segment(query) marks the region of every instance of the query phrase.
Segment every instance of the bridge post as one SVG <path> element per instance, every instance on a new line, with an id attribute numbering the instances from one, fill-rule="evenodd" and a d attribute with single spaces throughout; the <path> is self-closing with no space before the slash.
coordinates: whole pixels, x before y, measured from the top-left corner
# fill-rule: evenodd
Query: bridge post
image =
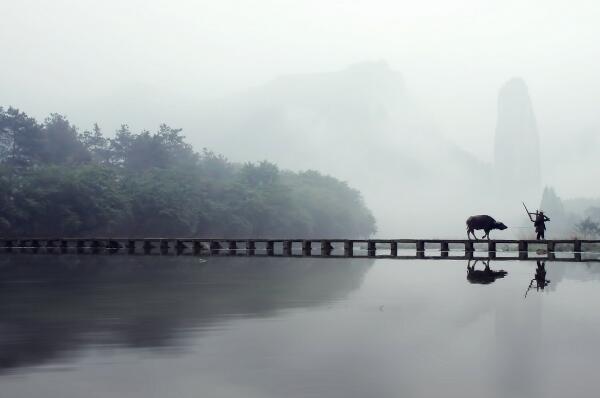
<path id="1" fill-rule="evenodd" d="M 375 242 L 371 241 L 368 241 L 367 244 L 367 255 L 370 257 L 375 257 L 376 255 L 376 246 Z"/>
<path id="2" fill-rule="evenodd" d="M 466 241 L 465 242 L 465 256 L 470 259 L 472 259 L 474 255 L 474 242 L 470 240 Z"/>
<path id="3" fill-rule="evenodd" d="M 7 252 L 11 252 L 14 245 L 12 240 L 5 240 L 4 243 L 4 251 Z"/>
<path id="4" fill-rule="evenodd" d="M 68 241 L 64 240 L 61 240 L 60 243 L 60 249 L 61 253 L 66 253 L 68 250 Z"/>
<path id="5" fill-rule="evenodd" d="M 167 254 L 169 250 L 169 241 L 166 239 L 161 239 L 160 242 L 160 248 L 161 254 Z"/>
<path id="6" fill-rule="evenodd" d="M 34 240 L 31 241 L 32 250 L 35 254 L 36 253 L 39 251 L 40 246 L 39 241 L 34 239 Z"/>
<path id="7" fill-rule="evenodd" d="M 575 240 L 573 244 L 574 257 L 576 261 L 581 261 L 582 257 L 582 242 L 579 240 Z"/>
<path id="8" fill-rule="evenodd" d="M 449 255 L 449 245 L 447 241 L 442 241 L 440 244 L 440 256 L 444 258 L 448 257 Z"/>
<path id="9" fill-rule="evenodd" d="M 333 250 L 333 247 L 330 241 L 328 240 L 322 240 L 321 243 L 321 255 L 324 256 L 328 256 L 330 255 L 332 250 Z"/>
<path id="10" fill-rule="evenodd" d="M 185 243 L 181 240 L 176 240 L 175 245 L 176 252 L 178 255 L 182 253 L 187 247 Z"/>
<path id="11" fill-rule="evenodd" d="M 41 240 L 40 243 L 40 247 L 46 248 L 45 249 L 47 253 L 54 253 L 56 246 L 55 242 L 57 242 L 58 241 L 51 239 L 47 239 L 49 240 Z"/>
<path id="12" fill-rule="evenodd" d="M 143 249 L 145 254 L 149 254 L 152 250 L 154 247 L 151 242 L 152 241 L 146 240 L 144 240 Z"/>
<path id="13" fill-rule="evenodd" d="M 85 245 L 86 240 L 77 240 L 76 244 L 77 252 L 80 253 L 84 251 Z"/>
<path id="14" fill-rule="evenodd" d="M 397 257 L 398 253 L 397 251 L 398 249 L 398 243 L 394 241 L 395 242 L 390 242 L 390 256 L 395 257 Z"/>
<path id="15" fill-rule="evenodd" d="M 246 243 L 246 252 L 248 256 L 252 256 L 255 255 L 256 245 L 255 241 L 251 240 L 247 240 Z"/>
<path id="16" fill-rule="evenodd" d="M 116 240 L 108 240 L 107 247 L 106 245 L 107 249 L 108 249 L 112 251 L 118 251 L 123 246 Z"/>
<path id="17" fill-rule="evenodd" d="M 200 241 L 196 240 L 195 239 L 192 243 L 192 247 L 193 253 L 194 255 L 198 255 L 201 253 L 202 249 L 202 244 Z"/>
<path id="18" fill-rule="evenodd" d="M 210 241 L 210 253 L 211 255 L 215 255 L 219 254 L 219 250 L 222 249 L 222 248 L 221 244 L 217 241 Z"/>
<path id="19" fill-rule="evenodd" d="M 416 243 L 416 257 L 419 258 L 424 258 L 425 252 L 425 242 L 422 240 L 418 240 Z"/>
<path id="20" fill-rule="evenodd" d="M 496 258 L 496 243 L 497 242 L 489 240 L 491 241 L 488 241 L 488 256 L 493 259 Z"/>
<path id="21" fill-rule="evenodd" d="M 270 240 L 266 242 L 266 247 L 267 255 L 269 256 L 273 256 L 274 254 L 274 241 Z"/>
<path id="22" fill-rule="evenodd" d="M 287 256 L 291 256 L 292 254 L 292 241 L 286 240 L 284 240 L 282 246 L 283 244 L 283 255 Z"/>
<path id="23" fill-rule="evenodd" d="M 21 240 L 19 241 L 18 242 L 18 247 L 20 248 L 20 252 L 26 252 L 27 250 L 28 245 L 27 244 L 28 241 L 26 240 Z"/>
<path id="24" fill-rule="evenodd" d="M 235 241 L 229 241 L 228 244 L 228 250 L 229 248 L 228 254 L 234 256 L 237 254 L 237 242 Z"/>
<path id="25" fill-rule="evenodd" d="M 555 259 L 555 242 L 553 241 L 548 241 L 546 246 L 547 254 L 548 259 Z"/>
<path id="26" fill-rule="evenodd" d="M 42 241 L 39 246 L 45 248 L 46 253 L 54 253 L 55 248 L 55 244 L 54 243 L 50 243 L 48 246 L 49 242 L 54 242 L 52 241 Z"/>
<path id="27" fill-rule="evenodd" d="M 351 240 L 348 240 L 344 241 L 344 256 L 349 257 L 353 257 L 353 248 L 354 242 Z"/>
<path id="28" fill-rule="evenodd" d="M 97 240 L 92 240 L 91 243 L 92 253 L 97 253 L 100 251 L 101 245 L 99 241 Z"/>
<path id="29" fill-rule="evenodd" d="M 518 241 L 519 259 L 527 259 L 528 255 L 528 242 L 523 240 L 520 240 Z"/>
<path id="30" fill-rule="evenodd" d="M 308 240 L 304 240 L 302 243 L 302 255 L 305 256 L 311 256 L 312 252 L 312 241 Z"/>

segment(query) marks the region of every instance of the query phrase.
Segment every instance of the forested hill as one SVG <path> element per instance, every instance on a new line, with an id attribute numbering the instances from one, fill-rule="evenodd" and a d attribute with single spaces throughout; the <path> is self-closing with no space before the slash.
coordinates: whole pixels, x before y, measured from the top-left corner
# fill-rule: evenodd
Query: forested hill
<path id="1" fill-rule="evenodd" d="M 309 237 L 339 236 L 344 237 L 365 237 L 375 233 L 375 220 L 358 191 L 349 187 L 346 183 L 314 171 L 296 172 L 280 170 L 270 162 L 235 164 L 207 149 L 197 152 L 186 142 L 181 130 L 162 124 L 156 132 L 143 131 L 133 134 L 125 124 L 110 138 L 105 137 L 97 125 L 90 131 L 81 132 L 63 116 L 54 113 L 41 123 L 16 109 L 0 107 L 0 235 L 5 236 L 86 236 L 95 234 L 128 236 Z"/>

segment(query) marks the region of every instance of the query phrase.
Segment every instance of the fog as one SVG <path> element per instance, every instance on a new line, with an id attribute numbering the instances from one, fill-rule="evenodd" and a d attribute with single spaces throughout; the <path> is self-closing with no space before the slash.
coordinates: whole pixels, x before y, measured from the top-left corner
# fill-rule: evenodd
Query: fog
<path id="1" fill-rule="evenodd" d="M 561 198 L 599 197 L 600 187 L 589 183 L 600 177 L 598 167 L 600 118 L 596 108 L 600 100 L 599 59 L 600 5 L 591 1 L 372 1 L 261 0 L 245 2 L 227 0 L 215 1 L 1 1 L 3 15 L 0 72 L 0 106 L 14 105 L 41 120 L 51 112 L 64 114 L 83 130 L 96 122 L 108 133 L 127 122 L 133 130 L 154 129 L 162 122 L 182 129 L 196 148 L 209 147 L 235 161 L 269 160 L 291 170 L 316 169 L 342 179 L 361 191 L 378 220 L 379 235 L 464 235 L 464 219 L 471 214 L 488 213 L 507 223 L 510 229 L 495 236 L 518 236 L 528 226 L 520 202 L 526 199 L 532 208 L 539 207 L 543 186 L 553 186 Z M 499 119 L 499 109 L 509 109 L 504 120 Z M 503 100 L 498 97 L 507 87 L 511 93 Z"/>

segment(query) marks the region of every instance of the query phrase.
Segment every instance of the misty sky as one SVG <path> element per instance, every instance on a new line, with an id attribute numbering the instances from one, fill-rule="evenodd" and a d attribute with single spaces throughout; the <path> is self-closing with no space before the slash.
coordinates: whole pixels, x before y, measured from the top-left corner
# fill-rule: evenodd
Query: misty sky
<path id="1" fill-rule="evenodd" d="M 198 1 L 106 0 L 101 2 L 84 0 L 16 1 L 0 0 L 2 10 L 0 80 L 0 105 L 14 105 L 41 119 L 51 112 L 62 112 L 83 129 L 97 121 L 111 131 L 117 123 L 97 119 L 96 100 L 125 95 L 132 105 L 152 93 L 160 93 L 159 102 L 175 108 L 180 97 L 198 101 L 222 97 L 264 83 L 280 75 L 338 70 L 357 62 L 382 59 L 404 75 L 407 87 L 433 119 L 438 130 L 483 160 L 492 161 L 497 96 L 500 86 L 512 76 L 523 76 L 529 87 L 547 160 L 575 147 L 565 147 L 559 136 L 582 132 L 597 136 L 600 119 L 596 108 L 600 101 L 600 44 L 600 4 L 593 1 L 482 1 L 460 0 L 382 1 L 372 0 L 344 1 L 310 0 Z M 562 191 L 570 195 L 588 196 L 581 185 L 564 179 Z M 116 119 L 127 123 L 128 109 L 123 109 Z M 155 129 L 155 123 L 131 127 Z M 176 120 L 163 120 L 174 126 L 182 125 Z M 554 175 L 546 167 L 546 177 Z M 564 156 L 578 157 L 576 152 Z"/>

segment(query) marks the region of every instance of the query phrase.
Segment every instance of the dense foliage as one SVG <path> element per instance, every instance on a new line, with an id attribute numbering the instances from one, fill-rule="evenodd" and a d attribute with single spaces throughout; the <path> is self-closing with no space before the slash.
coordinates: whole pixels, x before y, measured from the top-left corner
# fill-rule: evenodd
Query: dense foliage
<path id="1" fill-rule="evenodd" d="M 298 237 L 321 237 L 326 236 L 363 237 L 375 233 L 375 220 L 366 207 L 359 192 L 334 178 L 311 171 L 297 173 L 279 170 L 275 165 L 268 162 L 236 164 L 219 155 L 205 149 L 199 154 L 185 141 L 180 129 L 174 129 L 164 124 L 155 132 L 132 133 L 124 124 L 112 138 L 105 137 L 97 125 L 90 131 L 79 132 L 63 115 L 52 114 L 42 124 L 15 108 L 0 109 L 0 235 L 46 235 L 79 236 L 97 234 L 141 236 L 213 236 L 234 237 L 257 236 Z"/>

